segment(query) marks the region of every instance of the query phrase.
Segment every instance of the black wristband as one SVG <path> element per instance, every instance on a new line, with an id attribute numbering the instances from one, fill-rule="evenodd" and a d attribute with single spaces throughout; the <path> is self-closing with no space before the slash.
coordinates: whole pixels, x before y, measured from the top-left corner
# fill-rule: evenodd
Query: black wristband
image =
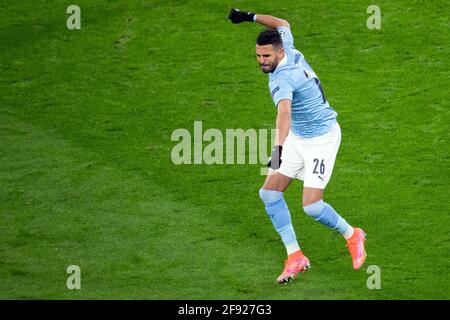
<path id="1" fill-rule="evenodd" d="M 245 15 L 246 13 L 245 17 L 245 21 L 250 22 L 254 22 L 254 19 L 255 13 L 251 12 L 246 12 Z"/>

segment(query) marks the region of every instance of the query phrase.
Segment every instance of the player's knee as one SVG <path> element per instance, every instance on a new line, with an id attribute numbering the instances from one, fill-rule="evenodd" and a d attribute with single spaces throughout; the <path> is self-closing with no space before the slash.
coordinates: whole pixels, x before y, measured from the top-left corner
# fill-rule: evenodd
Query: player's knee
<path id="1" fill-rule="evenodd" d="M 306 214 L 313 217 L 317 217 L 321 214 L 323 210 L 325 205 L 323 201 L 324 200 L 320 200 L 316 202 L 305 206 L 303 206 L 303 209 Z"/>
<path id="2" fill-rule="evenodd" d="M 277 202 L 283 199 L 283 192 L 272 190 L 260 189 L 259 192 L 260 197 L 262 201 L 263 201 L 265 205 L 269 205 Z"/>

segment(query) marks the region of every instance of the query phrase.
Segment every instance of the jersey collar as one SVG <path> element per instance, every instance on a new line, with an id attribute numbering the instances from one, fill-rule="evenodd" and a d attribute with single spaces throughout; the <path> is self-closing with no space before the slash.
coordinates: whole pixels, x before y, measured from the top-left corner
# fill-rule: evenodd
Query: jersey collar
<path id="1" fill-rule="evenodd" d="M 283 65 L 287 62 L 287 56 L 286 53 L 279 63 L 273 72 L 274 73 Z"/>

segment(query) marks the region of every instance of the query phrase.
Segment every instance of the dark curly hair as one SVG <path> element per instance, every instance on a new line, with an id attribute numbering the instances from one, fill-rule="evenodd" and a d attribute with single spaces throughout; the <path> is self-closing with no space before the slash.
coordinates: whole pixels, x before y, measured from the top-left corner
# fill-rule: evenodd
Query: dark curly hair
<path id="1" fill-rule="evenodd" d="M 266 45 L 271 44 L 275 47 L 279 47 L 283 46 L 282 42 L 282 38 L 277 30 L 266 30 L 262 32 L 261 32 L 258 37 L 256 41 L 257 45 Z"/>

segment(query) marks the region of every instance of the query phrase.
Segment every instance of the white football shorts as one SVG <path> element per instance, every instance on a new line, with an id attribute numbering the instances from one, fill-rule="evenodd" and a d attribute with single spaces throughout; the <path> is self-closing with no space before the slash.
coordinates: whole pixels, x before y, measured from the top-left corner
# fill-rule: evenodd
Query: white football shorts
<path id="1" fill-rule="evenodd" d="M 330 131 L 323 135 L 311 138 L 303 138 L 295 134 L 290 131 L 283 145 L 280 168 L 275 171 L 294 179 L 296 178 L 304 181 L 304 187 L 324 189 L 328 183 L 331 177 L 336 157 L 341 141 L 341 130 L 337 121 L 333 126 Z"/>

